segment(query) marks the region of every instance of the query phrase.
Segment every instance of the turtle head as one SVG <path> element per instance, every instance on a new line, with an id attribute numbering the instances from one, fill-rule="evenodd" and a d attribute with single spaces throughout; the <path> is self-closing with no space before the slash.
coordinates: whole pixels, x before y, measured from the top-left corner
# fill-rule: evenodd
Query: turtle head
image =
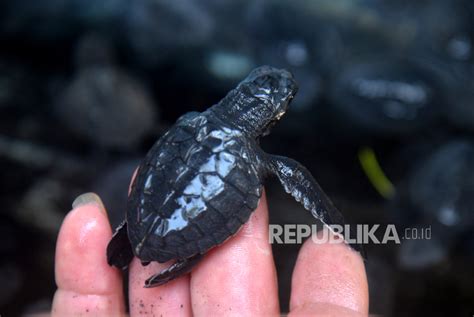
<path id="1" fill-rule="evenodd" d="M 246 78 L 219 103 L 217 111 L 223 113 L 226 117 L 227 121 L 231 121 L 238 128 L 255 137 L 263 136 L 269 133 L 270 128 L 285 114 L 292 99 L 295 95 L 298 89 L 296 82 L 292 74 L 286 70 L 274 68 L 269 66 L 263 66 L 253 70 Z"/>

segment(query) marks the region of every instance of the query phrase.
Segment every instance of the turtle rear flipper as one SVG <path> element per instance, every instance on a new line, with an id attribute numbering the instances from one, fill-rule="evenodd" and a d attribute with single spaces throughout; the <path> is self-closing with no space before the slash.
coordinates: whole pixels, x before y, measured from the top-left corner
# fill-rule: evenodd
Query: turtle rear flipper
<path id="1" fill-rule="evenodd" d="M 200 261 L 203 256 L 200 254 L 198 254 L 186 259 L 182 259 L 178 260 L 168 268 L 152 276 L 145 281 L 145 288 L 157 287 L 164 284 L 185 274 L 190 272 L 196 264 Z"/>
<path id="2" fill-rule="evenodd" d="M 321 221 L 325 225 L 344 225 L 344 219 L 342 215 L 333 204 L 307 169 L 295 160 L 285 157 L 273 155 L 268 155 L 269 166 L 270 172 L 278 177 L 286 192 L 290 194 L 308 210 L 313 216 Z M 361 244 L 349 244 L 352 248 L 364 255 Z"/>
<path id="3" fill-rule="evenodd" d="M 127 228 L 127 222 L 123 221 L 118 227 L 112 237 L 112 238 L 107 247 L 107 260 L 109 265 L 114 266 L 123 270 L 127 268 L 129 264 L 132 260 L 134 256 L 130 242 L 128 237 Z"/>

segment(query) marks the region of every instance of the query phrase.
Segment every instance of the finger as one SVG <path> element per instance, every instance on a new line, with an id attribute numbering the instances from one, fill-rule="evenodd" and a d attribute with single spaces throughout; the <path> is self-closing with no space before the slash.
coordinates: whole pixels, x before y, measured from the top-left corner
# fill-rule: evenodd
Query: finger
<path id="1" fill-rule="evenodd" d="M 292 290 L 290 302 L 291 315 L 342 315 L 355 316 L 368 314 L 368 285 L 363 260 L 359 253 L 352 250 L 344 243 L 316 243 L 309 239 L 303 246 L 298 256 L 292 279 Z M 318 236 L 327 235 L 332 235 L 326 227 L 324 233 L 320 232 Z"/>
<path id="2" fill-rule="evenodd" d="M 88 313 L 98 315 L 123 315 L 125 311 L 121 278 L 118 270 L 110 267 L 107 263 L 106 256 L 106 247 L 112 234 L 105 210 L 99 197 L 91 192 L 78 197 L 73 204 L 73 210 L 66 216 L 59 233 L 56 250 L 55 269 L 56 283 L 58 287 L 54 297 L 52 315 L 61 316 L 79 315 Z"/>
<path id="3" fill-rule="evenodd" d="M 191 274 L 191 297 L 193 313 L 198 316 L 247 315 L 270 315 L 279 314 L 276 271 L 274 265 L 271 247 L 268 241 L 268 209 L 264 193 L 257 208 L 248 221 L 236 236 L 211 251 Z"/>
<path id="4" fill-rule="evenodd" d="M 144 284 L 146 279 L 155 274 L 168 267 L 170 263 L 161 264 L 156 262 L 153 262 L 146 266 L 142 266 L 138 259 L 134 258 L 131 265 L 129 278 L 130 310 L 130 316 L 148 315 L 155 316 L 191 316 L 191 305 L 189 289 L 189 276 L 185 275 L 166 284 L 155 288 L 144 288 Z"/>

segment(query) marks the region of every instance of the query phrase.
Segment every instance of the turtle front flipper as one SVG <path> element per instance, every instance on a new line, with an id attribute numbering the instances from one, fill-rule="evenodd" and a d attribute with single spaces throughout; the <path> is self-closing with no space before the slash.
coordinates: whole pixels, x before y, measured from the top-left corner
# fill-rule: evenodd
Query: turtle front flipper
<path id="1" fill-rule="evenodd" d="M 311 212 L 313 216 L 321 221 L 325 225 L 344 225 L 344 219 L 342 215 L 333 204 L 307 169 L 295 160 L 285 157 L 272 155 L 268 155 L 268 164 L 270 172 L 276 175 L 282 184 L 286 192 L 290 194 L 299 202 L 304 206 L 304 208 Z M 361 246 L 356 244 L 350 244 L 352 248 L 358 251 L 362 251 Z"/>
<path id="2" fill-rule="evenodd" d="M 117 267 L 123 270 L 127 268 L 129 264 L 132 260 L 134 256 L 130 242 L 128 237 L 127 228 L 127 222 L 123 221 L 118 227 L 107 247 L 107 260 L 109 265 Z"/>
<path id="3" fill-rule="evenodd" d="M 168 268 L 152 276 L 145 281 L 145 288 L 157 287 L 185 274 L 190 272 L 195 265 L 200 261 L 203 256 L 200 254 L 198 254 L 186 259 L 178 260 Z"/>

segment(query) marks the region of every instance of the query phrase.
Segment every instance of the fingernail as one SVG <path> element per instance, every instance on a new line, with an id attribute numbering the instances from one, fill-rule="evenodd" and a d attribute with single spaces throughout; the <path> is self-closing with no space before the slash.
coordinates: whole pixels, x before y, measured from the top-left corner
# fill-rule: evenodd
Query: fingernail
<path id="1" fill-rule="evenodd" d="M 94 205 L 98 206 L 101 211 L 105 212 L 105 208 L 102 201 L 98 195 L 94 193 L 90 192 L 91 193 L 85 193 L 80 195 L 74 200 L 72 204 L 72 208 L 75 209 L 82 206 L 89 205 Z"/>

